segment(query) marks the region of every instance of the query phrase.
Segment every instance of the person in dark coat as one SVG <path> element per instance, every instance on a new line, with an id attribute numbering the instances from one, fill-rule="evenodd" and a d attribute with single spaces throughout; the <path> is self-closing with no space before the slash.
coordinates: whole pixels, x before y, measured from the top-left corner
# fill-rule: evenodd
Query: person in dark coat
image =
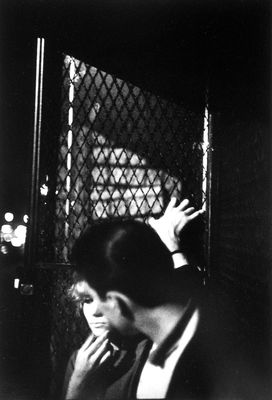
<path id="1" fill-rule="evenodd" d="M 188 265 L 178 269 L 172 267 L 180 261 L 173 261 L 174 256 L 182 254 L 177 233 L 190 219 L 194 219 L 202 212 L 188 206 L 188 200 L 184 200 L 176 208 L 173 200 L 170 204 L 169 212 L 174 218 L 170 224 L 160 222 L 161 230 L 151 222 L 156 231 L 151 227 L 138 221 L 104 222 L 92 227 L 77 241 L 73 250 L 73 261 L 77 272 L 88 284 L 88 293 L 102 314 L 106 316 L 111 327 L 128 336 L 137 330 L 143 333 L 148 338 L 137 346 L 135 361 L 130 369 L 105 389 L 105 398 L 112 399 L 152 398 L 187 399 L 216 399 L 220 380 L 216 370 L 216 351 L 212 351 L 213 340 L 201 306 L 201 293 L 202 281 L 198 270 Z M 163 239 L 166 228 L 168 243 Z M 179 223 L 181 214 L 184 222 Z"/>

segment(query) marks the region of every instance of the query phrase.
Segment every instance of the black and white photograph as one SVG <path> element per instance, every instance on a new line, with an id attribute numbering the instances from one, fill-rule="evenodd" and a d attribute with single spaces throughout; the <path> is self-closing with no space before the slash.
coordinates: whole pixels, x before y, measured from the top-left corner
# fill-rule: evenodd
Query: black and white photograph
<path id="1" fill-rule="evenodd" d="M 153 399 L 182 400 L 270 400 L 272 392 L 271 161 L 271 0 L 0 0 L 0 369 L 0 400 L 120 400 Z"/>

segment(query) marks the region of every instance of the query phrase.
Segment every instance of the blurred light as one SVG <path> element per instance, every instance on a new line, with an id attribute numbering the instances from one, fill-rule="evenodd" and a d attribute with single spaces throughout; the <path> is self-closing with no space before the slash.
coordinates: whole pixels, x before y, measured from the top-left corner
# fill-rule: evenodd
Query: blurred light
<path id="1" fill-rule="evenodd" d="M 14 247 L 18 247 L 22 246 L 25 242 L 26 238 L 26 234 L 27 230 L 26 226 L 22 225 L 18 225 L 14 231 L 14 235 L 11 241 L 11 243 Z"/>
<path id="2" fill-rule="evenodd" d="M 14 217 L 13 213 L 9 212 L 8 212 L 6 213 L 5 213 L 4 217 L 5 221 L 9 222 L 13 221 Z"/>
<path id="3" fill-rule="evenodd" d="M 1 248 L 1 253 L 5 255 L 8 254 L 8 247 L 6 245 L 2 245 Z"/>
<path id="4" fill-rule="evenodd" d="M 24 215 L 23 219 L 24 223 L 26 223 L 27 224 L 29 219 L 28 215 Z"/>
<path id="5" fill-rule="evenodd" d="M 14 231 L 15 235 L 19 238 L 24 238 L 26 237 L 26 233 L 27 229 L 25 225 L 18 225 Z"/>
<path id="6" fill-rule="evenodd" d="M 3 236 L 3 238 L 6 242 L 10 242 L 13 236 L 11 236 L 13 235 L 9 233 L 5 233 Z"/>
<path id="7" fill-rule="evenodd" d="M 34 288 L 33 284 L 21 284 L 20 287 L 20 292 L 22 295 L 26 295 L 28 296 L 33 295 L 34 289 Z"/>
<path id="8" fill-rule="evenodd" d="M 11 225 L 7 224 L 3 225 L 2 224 L 1 231 L 4 235 L 5 234 L 11 234 L 13 231 L 13 229 Z"/>
<path id="9" fill-rule="evenodd" d="M 41 195 L 46 196 L 47 196 L 48 192 L 48 186 L 45 184 L 44 183 L 40 189 L 40 191 Z"/>
<path id="10" fill-rule="evenodd" d="M 19 288 L 20 280 L 19 278 L 15 278 L 14 281 L 14 288 L 17 289 Z"/>
<path id="11" fill-rule="evenodd" d="M 11 242 L 12 246 L 17 247 L 18 247 L 22 246 L 23 242 L 22 242 L 21 238 L 17 237 L 13 237 L 12 239 L 11 237 Z"/>

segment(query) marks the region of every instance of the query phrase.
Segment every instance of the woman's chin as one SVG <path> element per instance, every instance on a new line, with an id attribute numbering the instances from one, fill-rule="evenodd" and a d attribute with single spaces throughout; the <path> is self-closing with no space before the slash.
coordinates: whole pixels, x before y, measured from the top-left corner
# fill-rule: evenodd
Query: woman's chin
<path id="1" fill-rule="evenodd" d="M 96 326 L 92 325 L 90 326 L 92 333 L 96 336 L 101 336 L 104 332 L 109 331 L 109 330 L 108 326 L 104 325 L 105 326 Z"/>

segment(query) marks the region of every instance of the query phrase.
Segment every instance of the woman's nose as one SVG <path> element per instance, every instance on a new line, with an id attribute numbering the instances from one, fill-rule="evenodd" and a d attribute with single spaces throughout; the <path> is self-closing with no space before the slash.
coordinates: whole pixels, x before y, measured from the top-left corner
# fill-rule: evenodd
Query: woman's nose
<path id="1" fill-rule="evenodd" d="M 98 307 L 98 305 L 93 302 L 90 304 L 84 304 L 84 313 L 85 313 L 98 317 L 102 316 L 102 314 Z"/>
<path id="2" fill-rule="evenodd" d="M 93 315 L 97 317 L 103 316 L 102 315 L 102 314 L 100 310 L 99 310 L 97 306 L 95 306 L 95 308 L 93 310 Z"/>

